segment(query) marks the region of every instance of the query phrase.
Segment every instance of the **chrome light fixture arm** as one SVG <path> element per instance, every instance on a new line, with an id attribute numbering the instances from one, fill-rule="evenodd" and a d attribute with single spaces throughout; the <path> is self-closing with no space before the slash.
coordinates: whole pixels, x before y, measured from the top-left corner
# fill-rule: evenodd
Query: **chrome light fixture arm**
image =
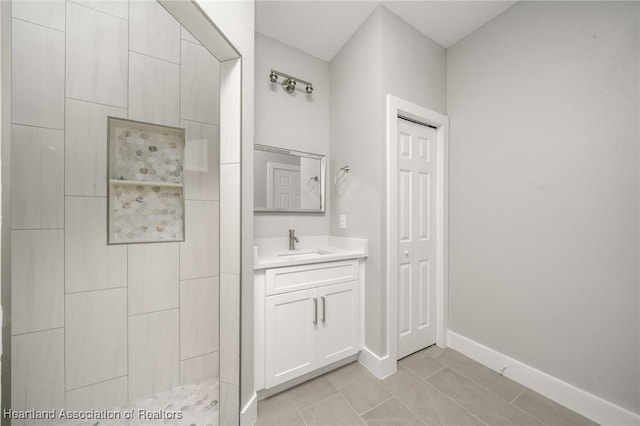
<path id="1" fill-rule="evenodd" d="M 282 84 L 282 88 L 288 93 L 293 93 L 295 90 L 296 84 L 299 83 L 306 86 L 304 91 L 309 95 L 313 93 L 313 87 L 312 83 L 290 75 L 271 69 L 269 78 L 271 83 L 277 83 L 279 76 L 284 78 Z"/>

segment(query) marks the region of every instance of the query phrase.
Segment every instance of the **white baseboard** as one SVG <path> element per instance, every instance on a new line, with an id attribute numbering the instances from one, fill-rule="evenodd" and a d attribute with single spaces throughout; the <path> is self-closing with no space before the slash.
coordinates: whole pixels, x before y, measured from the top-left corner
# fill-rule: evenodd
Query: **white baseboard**
<path id="1" fill-rule="evenodd" d="M 397 361 L 392 359 L 387 355 L 383 357 L 378 356 L 366 347 L 363 347 L 360 353 L 358 360 L 361 364 L 375 376 L 381 380 L 393 374 L 397 371 Z"/>
<path id="2" fill-rule="evenodd" d="M 640 415 L 636 414 L 541 371 L 481 344 L 451 331 L 448 331 L 448 346 L 457 351 L 492 369 L 497 371 L 504 366 L 508 366 L 503 375 L 557 402 L 582 415 L 602 425 L 623 426 L 640 425 Z"/>
<path id="3" fill-rule="evenodd" d="M 257 397 L 257 393 L 254 392 L 251 399 L 245 406 L 242 410 L 240 414 L 240 426 L 252 426 L 256 423 L 257 419 L 257 404 L 258 400 Z"/>

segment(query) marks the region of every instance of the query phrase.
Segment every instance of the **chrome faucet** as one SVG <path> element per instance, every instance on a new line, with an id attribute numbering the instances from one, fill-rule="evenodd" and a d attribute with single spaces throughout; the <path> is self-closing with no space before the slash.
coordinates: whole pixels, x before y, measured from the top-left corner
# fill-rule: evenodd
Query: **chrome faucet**
<path id="1" fill-rule="evenodd" d="M 299 239 L 295 236 L 295 231 L 294 229 L 290 229 L 289 232 L 289 250 L 295 250 L 295 243 L 299 243 Z"/>

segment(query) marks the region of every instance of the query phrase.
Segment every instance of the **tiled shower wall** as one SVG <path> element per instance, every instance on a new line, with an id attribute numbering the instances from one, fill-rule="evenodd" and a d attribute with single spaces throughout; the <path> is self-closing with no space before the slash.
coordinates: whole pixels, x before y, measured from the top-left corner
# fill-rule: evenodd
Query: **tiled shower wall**
<path id="1" fill-rule="evenodd" d="M 12 154 L 11 163 L 12 245 L 12 409 L 82 408 L 112 408 L 134 399 L 183 384 L 219 376 L 219 87 L 220 64 L 156 2 L 14 1 L 12 8 Z M 185 184 L 186 242 L 106 246 L 107 179 L 106 164 L 107 115 L 186 128 Z"/>

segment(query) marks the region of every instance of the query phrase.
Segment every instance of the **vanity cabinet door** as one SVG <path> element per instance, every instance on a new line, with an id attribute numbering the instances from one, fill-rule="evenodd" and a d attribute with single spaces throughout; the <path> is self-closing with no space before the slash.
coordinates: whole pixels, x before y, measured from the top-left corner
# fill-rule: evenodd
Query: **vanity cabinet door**
<path id="1" fill-rule="evenodd" d="M 317 330 L 319 319 L 317 293 L 316 289 L 304 290 L 266 297 L 265 315 L 266 319 L 265 340 L 265 382 L 267 388 L 271 387 L 312 371 L 318 368 L 318 335 Z"/>
<path id="2" fill-rule="evenodd" d="M 358 286 L 355 281 L 318 288 L 319 332 L 319 367 L 333 363 L 358 352 L 359 348 L 358 341 Z"/>

